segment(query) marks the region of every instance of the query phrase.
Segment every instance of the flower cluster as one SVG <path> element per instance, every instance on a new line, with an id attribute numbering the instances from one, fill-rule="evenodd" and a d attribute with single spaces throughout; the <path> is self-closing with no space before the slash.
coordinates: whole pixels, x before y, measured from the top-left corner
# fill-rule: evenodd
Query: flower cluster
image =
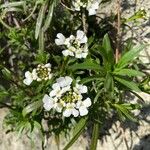
<path id="1" fill-rule="evenodd" d="M 51 70 L 51 64 L 49 63 L 44 65 L 42 64 L 38 65 L 37 68 L 33 69 L 33 71 L 31 72 L 27 71 L 26 73 L 25 71 L 25 79 L 23 80 L 24 84 L 29 85 L 31 84 L 33 80 L 39 81 L 51 79 L 52 75 Z"/>
<path id="2" fill-rule="evenodd" d="M 91 15 L 95 15 L 97 11 L 98 7 L 99 9 L 99 5 L 101 1 L 102 0 L 74 0 L 73 2 L 73 6 L 76 11 L 80 11 L 81 7 L 84 8 L 86 8 L 87 12 L 88 10 L 89 16 Z"/>
<path id="3" fill-rule="evenodd" d="M 80 30 L 77 30 L 76 36 L 72 35 L 69 36 L 71 37 L 65 38 L 65 37 L 62 33 L 58 33 L 57 35 L 57 39 L 55 39 L 55 43 L 58 45 L 65 45 L 65 47 L 66 49 L 62 51 L 63 55 L 66 56 L 73 56 L 77 58 L 86 58 L 87 54 L 88 56 L 88 51 L 87 38 L 84 32 Z"/>
<path id="4" fill-rule="evenodd" d="M 57 82 L 52 85 L 52 89 L 49 94 L 50 95 L 45 94 L 43 98 L 44 108 L 48 111 L 52 109 L 52 108 L 58 112 L 63 114 L 64 117 L 68 117 L 72 115 L 75 117 L 80 116 L 78 115 L 83 116 L 88 114 L 88 107 L 91 106 L 91 99 L 89 98 L 84 99 L 83 94 L 87 93 L 87 87 L 81 84 L 76 83 L 74 87 L 73 85 L 73 81 L 71 77 L 67 76 L 63 77 L 61 77 L 55 80 Z"/>

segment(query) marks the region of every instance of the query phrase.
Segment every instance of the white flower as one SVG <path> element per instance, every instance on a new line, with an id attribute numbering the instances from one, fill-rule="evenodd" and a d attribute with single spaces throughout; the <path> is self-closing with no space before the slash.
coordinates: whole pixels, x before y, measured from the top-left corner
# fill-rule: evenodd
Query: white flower
<path id="1" fill-rule="evenodd" d="M 46 110 L 48 111 L 52 109 L 55 103 L 53 98 L 49 97 L 47 94 L 45 94 L 42 101 L 43 101 L 44 105 L 43 106 L 45 109 Z"/>
<path id="2" fill-rule="evenodd" d="M 88 114 L 88 108 L 91 104 L 91 102 L 90 98 L 88 98 L 83 101 L 83 97 L 85 96 L 81 95 L 87 93 L 87 87 L 81 84 L 78 84 L 79 81 L 78 80 L 74 87 L 73 80 L 71 77 L 67 76 L 63 77 L 61 77 L 55 80 L 57 81 L 52 85 L 52 89 L 49 94 L 49 96 L 47 95 L 45 95 L 43 99 L 44 107 L 46 110 L 50 110 L 52 108 L 56 111 L 63 114 L 64 117 L 69 117 L 72 115 L 75 117 L 80 116 L 78 115 L 83 116 Z"/>
<path id="3" fill-rule="evenodd" d="M 84 116 L 88 114 L 88 109 L 87 109 L 90 105 L 91 107 L 91 100 L 92 99 L 88 98 L 83 101 L 78 101 L 76 105 L 76 108 L 78 108 L 81 116 Z"/>
<path id="4" fill-rule="evenodd" d="M 73 56 L 77 58 L 86 58 L 86 57 L 88 54 L 88 47 L 87 42 L 88 40 L 84 32 L 80 30 L 77 30 L 76 36 L 72 35 L 70 35 L 70 37 L 63 39 L 65 38 L 60 38 L 55 40 L 55 43 L 58 45 L 63 45 L 67 48 L 66 49 L 62 51 L 62 54 L 65 56 Z M 58 38 L 58 33 L 57 36 Z M 62 39 L 64 40 L 59 40 Z"/>
<path id="5" fill-rule="evenodd" d="M 37 68 L 33 69 L 32 73 L 28 71 L 26 72 L 25 73 L 25 79 L 23 80 L 24 84 L 29 85 L 31 84 L 33 80 L 41 81 L 43 80 L 47 80 L 52 78 L 51 68 L 51 64 L 49 63 L 48 63 L 44 65 L 42 64 L 37 66 Z"/>
<path id="6" fill-rule="evenodd" d="M 87 12 L 88 10 L 89 16 L 94 15 L 96 14 L 99 7 L 99 5 L 101 2 L 101 0 L 88 0 L 84 2 L 81 1 L 83 0 L 73 0 L 73 4 L 74 10 L 79 11 L 80 11 L 82 6 L 82 8 L 86 8 Z"/>
<path id="7" fill-rule="evenodd" d="M 72 114 L 75 118 L 76 117 L 79 115 L 79 111 L 76 109 L 75 108 L 75 104 L 73 103 L 68 103 L 66 106 L 66 108 L 63 113 L 63 116 L 68 117 L 70 117 Z"/>
<path id="8" fill-rule="evenodd" d="M 66 39 L 62 33 L 58 33 L 56 37 L 58 38 L 56 40 L 55 38 L 55 43 L 58 45 L 64 45 Z"/>
<path id="9" fill-rule="evenodd" d="M 100 2 L 99 2 L 95 0 L 94 1 L 90 3 L 87 5 L 87 9 L 89 13 L 89 17 L 91 15 L 95 15 L 97 12 L 97 10 L 99 7 Z"/>

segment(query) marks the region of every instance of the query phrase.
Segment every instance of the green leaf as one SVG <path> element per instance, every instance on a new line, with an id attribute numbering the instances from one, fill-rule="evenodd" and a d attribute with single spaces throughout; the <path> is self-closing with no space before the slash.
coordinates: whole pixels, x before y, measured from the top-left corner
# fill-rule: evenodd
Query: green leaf
<path id="1" fill-rule="evenodd" d="M 21 1 L 17 2 L 11 2 L 0 5 L 0 10 L 2 8 L 11 7 L 22 6 L 26 4 L 26 2 L 24 1 Z"/>
<path id="2" fill-rule="evenodd" d="M 116 81 L 120 82 L 122 84 L 132 90 L 139 92 L 141 92 L 141 91 L 136 83 L 135 83 L 131 81 L 126 80 L 118 77 L 114 77 Z"/>
<path id="3" fill-rule="evenodd" d="M 63 150 L 68 150 L 74 143 L 82 133 L 86 125 L 87 121 L 88 118 L 86 116 L 85 118 L 81 118 L 80 120 L 76 125 L 74 130 L 73 137 L 68 144 L 67 144 Z"/>
<path id="4" fill-rule="evenodd" d="M 44 34 L 43 27 L 40 31 L 39 38 L 39 51 L 40 53 L 44 51 Z"/>
<path id="5" fill-rule="evenodd" d="M 133 61 L 135 57 L 137 57 L 141 50 L 143 50 L 145 47 L 145 45 L 141 45 L 133 47 L 133 48 L 129 51 L 122 56 L 119 61 L 116 67 L 117 68 L 123 68 Z"/>
<path id="6" fill-rule="evenodd" d="M 37 39 L 39 35 L 41 29 L 42 23 L 45 13 L 45 9 L 47 2 L 46 0 L 41 7 L 39 12 L 36 24 L 35 35 L 35 39 Z"/>
<path id="7" fill-rule="evenodd" d="M 105 34 L 104 38 L 103 39 L 102 47 L 103 47 L 106 53 L 105 52 L 105 56 L 108 62 L 112 64 L 114 64 L 114 59 L 113 50 L 112 49 L 110 40 L 108 34 Z"/>
<path id="8" fill-rule="evenodd" d="M 117 75 L 126 76 L 130 76 L 128 77 L 135 76 L 144 76 L 144 73 L 141 72 L 133 69 L 123 69 L 117 70 L 118 69 L 114 70 L 113 74 Z"/>
<path id="9" fill-rule="evenodd" d="M 12 76 L 10 71 L 6 68 L 5 67 L 1 70 L 4 77 L 4 78 L 9 79 L 11 79 L 11 75 Z"/>
<path id="10" fill-rule="evenodd" d="M 111 74 L 109 73 L 107 73 L 104 85 L 107 92 L 108 91 L 114 91 L 114 80 Z"/>
<path id="11" fill-rule="evenodd" d="M 122 103 L 124 104 L 120 104 L 129 110 L 131 110 L 140 109 L 141 107 L 141 105 L 140 104 L 136 104 L 126 103 Z"/>
<path id="12" fill-rule="evenodd" d="M 34 102 L 30 104 L 23 109 L 22 114 L 24 117 L 31 112 L 39 108 L 40 106 L 41 108 L 42 102 L 43 101 L 38 101 Z"/>
<path id="13" fill-rule="evenodd" d="M 51 22 L 53 15 L 54 8 L 55 6 L 56 0 L 54 0 L 50 3 L 48 13 L 45 23 L 43 27 L 43 31 L 45 32 L 48 28 Z"/>
<path id="14" fill-rule="evenodd" d="M 103 78 L 99 76 L 93 76 L 85 78 L 84 78 L 79 82 L 83 84 L 91 82 L 96 80 L 100 81 L 104 81 L 104 78 Z"/>
<path id="15" fill-rule="evenodd" d="M 137 122 L 137 119 L 135 118 L 134 117 L 129 110 L 128 107 L 124 106 L 126 105 L 120 104 L 114 104 L 114 105 L 117 109 L 119 111 L 129 119 L 135 122 Z"/>
<path id="16" fill-rule="evenodd" d="M 94 99 L 94 103 L 96 103 L 102 92 L 100 89 L 96 94 L 95 98 Z"/>
<path id="17" fill-rule="evenodd" d="M 97 145 L 99 134 L 99 123 L 95 122 L 97 123 L 94 123 L 93 131 L 92 134 L 92 138 L 90 148 L 90 150 L 96 150 L 97 149 Z"/>
<path id="18" fill-rule="evenodd" d="M 4 98 L 8 96 L 10 94 L 5 90 L 1 91 L 0 89 L 0 101 Z"/>
<path id="19" fill-rule="evenodd" d="M 69 66 L 69 70 L 70 69 L 74 71 L 77 70 L 81 70 L 79 69 L 83 70 L 85 69 L 86 70 L 92 70 L 99 71 L 103 71 L 103 67 L 100 66 L 100 65 L 93 61 L 89 59 L 85 61 L 85 62 L 72 65 L 73 66 Z"/>

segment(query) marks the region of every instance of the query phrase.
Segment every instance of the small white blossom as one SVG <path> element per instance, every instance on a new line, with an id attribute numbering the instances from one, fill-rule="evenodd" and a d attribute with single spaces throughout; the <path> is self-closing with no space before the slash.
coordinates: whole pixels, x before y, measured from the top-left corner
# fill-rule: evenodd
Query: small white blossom
<path id="1" fill-rule="evenodd" d="M 78 83 L 78 80 L 74 87 L 72 78 L 68 76 L 64 76 L 66 77 L 61 77 L 55 80 L 57 82 L 52 85 L 52 89 L 49 94 L 49 96 L 47 95 L 45 95 L 43 99 L 44 107 L 46 110 L 50 110 L 52 108 L 56 111 L 63 114 L 64 117 L 69 117 L 72 115 L 75 117 L 87 115 L 88 113 L 88 108 L 91 104 L 91 102 L 90 98 L 83 100 L 83 95 L 81 94 L 86 94 L 87 92 L 87 87 L 83 85 Z"/>
<path id="2" fill-rule="evenodd" d="M 83 101 L 79 101 L 77 102 L 77 106 L 76 106 L 79 110 L 81 116 L 87 115 L 88 113 L 88 109 L 87 109 L 90 105 L 91 107 L 91 100 L 92 99 L 88 98 Z"/>
<path id="3" fill-rule="evenodd" d="M 79 11 L 82 9 L 80 8 L 86 8 L 87 12 L 88 10 L 89 16 L 94 15 L 96 14 L 98 9 L 101 2 L 101 0 L 86 0 L 88 1 L 80 0 L 73 0 L 73 2 L 72 2 L 74 10 Z"/>
<path id="4" fill-rule="evenodd" d="M 89 3 L 88 4 L 86 9 L 88 10 L 89 14 L 89 16 L 94 15 L 97 13 L 97 9 L 99 8 L 99 3 L 101 3 L 95 0 L 93 2 Z"/>
<path id="5" fill-rule="evenodd" d="M 60 33 L 57 34 L 57 39 L 55 39 L 55 43 L 58 45 L 64 45 L 66 49 L 62 51 L 62 54 L 65 56 L 73 56 L 77 58 L 86 58 L 88 54 L 88 49 L 87 42 L 88 40 L 84 32 L 80 30 L 77 30 L 76 36 L 72 35 L 69 36 L 71 37 L 66 38 Z"/>
<path id="6" fill-rule="evenodd" d="M 51 69 L 51 65 L 52 64 L 48 63 L 44 65 L 42 64 L 37 66 L 37 68 L 33 69 L 32 73 L 28 71 L 26 72 L 25 73 L 25 79 L 23 81 L 24 84 L 29 85 L 31 84 L 33 80 L 39 81 L 51 79 L 52 77 Z"/>

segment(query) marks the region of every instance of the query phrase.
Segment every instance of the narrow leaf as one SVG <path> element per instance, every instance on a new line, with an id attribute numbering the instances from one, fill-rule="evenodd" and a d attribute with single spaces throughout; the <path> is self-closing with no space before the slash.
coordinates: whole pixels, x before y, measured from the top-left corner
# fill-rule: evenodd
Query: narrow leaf
<path id="1" fill-rule="evenodd" d="M 135 57 L 137 57 L 141 50 L 143 50 L 145 47 L 145 45 L 139 45 L 141 46 L 136 46 L 134 47 L 129 51 L 122 56 L 117 65 L 117 68 L 123 68 L 129 64 L 129 63 L 133 61 Z"/>
<path id="2" fill-rule="evenodd" d="M 131 81 L 126 80 L 118 77 L 114 77 L 116 81 L 120 82 L 122 84 L 132 90 L 139 92 L 141 91 L 136 83 L 135 83 Z"/>
<path id="3" fill-rule="evenodd" d="M 71 66 L 69 66 L 69 69 L 74 70 L 74 71 L 79 69 L 80 71 L 80 69 L 83 70 L 81 69 L 90 70 L 103 71 L 103 68 L 98 64 L 97 63 L 90 60 L 88 60 L 82 63 L 75 64 Z"/>
<path id="4" fill-rule="evenodd" d="M 109 73 L 107 73 L 104 85 L 107 92 L 108 91 L 113 91 L 114 89 L 114 80 L 111 74 Z"/>
<path id="5" fill-rule="evenodd" d="M 92 76 L 94 77 L 90 77 L 84 78 L 79 82 L 83 84 L 91 82 L 96 80 L 100 81 L 104 81 L 104 78 L 103 78 L 99 76 Z"/>
<path id="6" fill-rule="evenodd" d="M 108 58 L 106 58 L 109 63 L 113 64 L 114 63 L 114 59 L 113 50 L 112 49 L 110 40 L 108 34 L 104 34 L 106 35 L 104 36 L 102 46 L 106 52 L 106 57 Z"/>
<path id="7" fill-rule="evenodd" d="M 92 137 L 91 143 L 90 150 L 96 150 L 97 149 L 97 145 L 99 134 L 99 123 L 95 123 L 93 128 Z"/>
<path id="8" fill-rule="evenodd" d="M 86 125 L 87 121 L 87 117 L 85 118 L 81 118 L 81 119 L 77 125 L 76 126 L 78 127 L 75 128 L 74 135 L 72 139 L 70 141 L 65 147 L 63 150 L 68 150 L 74 143 L 82 133 Z"/>
<path id="9" fill-rule="evenodd" d="M 45 10 L 46 2 L 44 3 L 43 4 L 40 9 L 37 20 L 36 24 L 35 35 L 36 40 L 37 39 L 39 35 L 41 28 L 43 19 L 45 14 Z"/>
<path id="10" fill-rule="evenodd" d="M 135 122 L 137 122 L 137 119 L 135 118 L 134 117 L 131 113 L 125 106 L 126 105 L 120 104 L 114 104 L 115 107 L 120 111 L 129 119 Z"/>
<path id="11" fill-rule="evenodd" d="M 131 77 L 132 76 L 144 76 L 144 73 L 141 72 L 133 69 L 123 69 L 117 70 L 117 69 L 112 73 L 116 75 L 127 76 Z"/>
<path id="12" fill-rule="evenodd" d="M 0 5 L 0 10 L 1 8 L 12 7 L 20 6 L 23 5 L 21 6 L 25 5 L 26 2 L 24 1 L 21 1 L 17 2 L 11 2 Z"/>
<path id="13" fill-rule="evenodd" d="M 54 8 L 55 4 L 55 0 L 53 0 L 51 4 L 50 2 L 50 4 L 47 17 L 45 23 L 43 27 L 43 28 L 44 33 L 48 28 L 51 22 L 53 15 Z"/>
<path id="14" fill-rule="evenodd" d="M 44 33 L 43 29 L 40 30 L 39 39 L 39 51 L 40 53 L 44 51 Z"/>

